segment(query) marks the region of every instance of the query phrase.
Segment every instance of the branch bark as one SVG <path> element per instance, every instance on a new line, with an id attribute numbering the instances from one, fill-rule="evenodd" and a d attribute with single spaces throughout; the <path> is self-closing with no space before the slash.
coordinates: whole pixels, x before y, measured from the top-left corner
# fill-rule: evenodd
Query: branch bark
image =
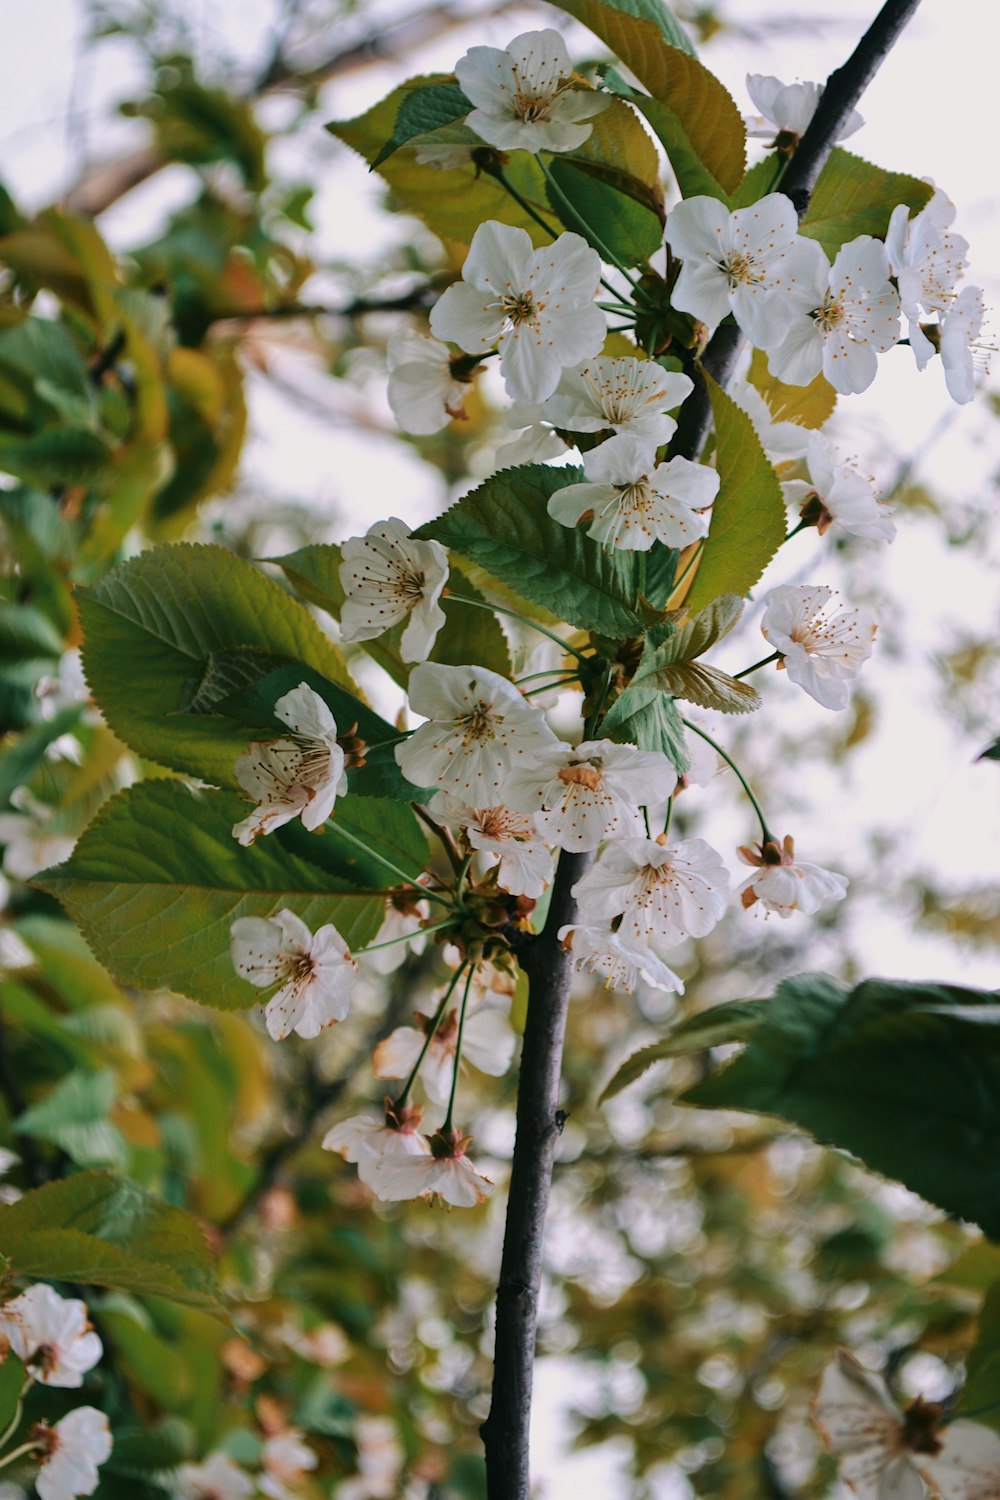
<path id="1" fill-rule="evenodd" d="M 829 75 L 815 114 L 797 146 L 776 188 L 791 199 L 801 220 L 806 213 L 813 188 L 845 122 L 917 8 L 921 0 L 887 0 L 845 63 Z M 722 323 L 708 344 L 700 362 L 690 372 L 696 387 L 680 411 L 677 430 L 669 447 L 669 456 L 698 457 L 707 436 L 711 413 L 707 390 L 700 372 L 705 371 L 724 388 L 731 378 L 746 338 L 733 322 Z"/>
<path id="2" fill-rule="evenodd" d="M 557 1103 L 573 961 L 555 937 L 560 926 L 574 922 L 576 911 L 570 889 L 587 869 L 591 856 L 561 854 L 545 930 L 518 954 L 529 978 L 530 994 L 519 1078 L 516 1133 L 496 1314 L 496 1340 L 491 1409 L 480 1431 L 485 1448 L 488 1500 L 529 1500 L 529 1427 L 545 1217 L 549 1198 L 555 1145 L 563 1123 Z M 794 192 L 800 218 L 842 124 L 916 8 L 920 0 L 888 0 L 846 63 L 830 75 L 819 107 L 786 172 L 781 190 Z M 697 459 L 708 430 L 710 408 L 704 381 L 699 378 L 682 411 L 670 452 Z M 742 333 L 732 324 L 718 328 L 700 364 L 724 387 L 731 378 L 742 343 Z"/>

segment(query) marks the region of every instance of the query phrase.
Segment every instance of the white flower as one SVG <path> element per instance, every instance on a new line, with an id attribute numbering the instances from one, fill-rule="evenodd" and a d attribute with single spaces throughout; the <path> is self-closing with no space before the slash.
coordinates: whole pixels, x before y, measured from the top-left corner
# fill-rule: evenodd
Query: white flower
<path id="1" fill-rule="evenodd" d="M 291 1500 L 292 1493 L 287 1486 L 297 1484 L 307 1472 L 317 1467 L 317 1456 L 302 1439 L 302 1434 L 295 1429 L 290 1429 L 269 1438 L 264 1442 L 261 1457 L 264 1472 L 259 1481 L 260 1492 L 274 1500 Z"/>
<path id="2" fill-rule="evenodd" d="M 430 915 L 427 901 L 417 899 L 414 892 L 407 891 L 389 899 L 385 916 L 369 950 L 363 950 L 356 955 L 362 968 L 384 976 L 396 971 L 410 955 L 423 952 L 426 940 L 421 924 Z M 395 941 L 408 937 L 409 941 Z"/>
<path id="3" fill-rule="evenodd" d="M 430 1155 L 429 1143 L 419 1130 L 422 1113 L 421 1108 L 407 1107 L 396 1109 L 387 1101 L 384 1118 L 380 1121 L 370 1116 L 354 1116 L 329 1130 L 322 1142 L 322 1149 L 339 1152 L 348 1162 L 357 1164 L 360 1179 L 381 1198 L 378 1175 L 383 1163 L 396 1157 Z"/>
<path id="4" fill-rule="evenodd" d="M 465 418 L 464 401 L 469 389 L 469 380 L 460 380 L 454 375 L 452 353 L 446 346 L 428 335 L 409 329 L 395 336 L 387 345 L 388 383 L 388 401 L 399 426 L 406 432 L 425 435 L 439 432 L 453 419 Z"/>
<path id="5" fill-rule="evenodd" d="M 771 463 L 777 465 L 800 457 L 805 454 L 810 432 L 796 421 L 775 421 L 766 398 L 746 379 L 733 382 L 727 389 L 727 393 L 737 406 L 749 416 L 766 455 Z"/>
<path id="6" fill-rule="evenodd" d="M 796 910 L 811 916 L 826 902 L 844 899 L 848 885 L 846 877 L 813 864 L 795 860 L 793 838 L 786 835 L 781 845 L 772 840 L 756 847 L 741 846 L 737 852 L 744 863 L 753 866 L 756 872 L 736 888 L 743 907 L 749 909 L 759 900 L 766 911 L 788 918 Z"/>
<path id="7" fill-rule="evenodd" d="M 838 594 L 828 586 L 802 586 L 786 585 L 775 588 L 767 595 L 761 629 L 765 637 L 782 656 L 781 665 L 787 670 L 789 678 L 825 707 L 836 710 L 847 707 L 850 695 L 848 685 L 871 654 L 877 627 L 866 610 L 831 607 Z"/>
<path id="8" fill-rule="evenodd" d="M 730 311 L 753 344 L 763 348 L 773 341 L 773 331 L 782 321 L 767 309 L 770 296 L 785 299 L 804 276 L 808 279 L 813 263 L 810 244 L 798 235 L 798 216 L 790 198 L 774 192 L 748 207 L 729 212 L 717 198 L 699 195 L 681 201 L 668 216 L 665 237 L 673 253 L 684 262 L 670 297 L 673 305 L 714 329 Z"/>
<path id="9" fill-rule="evenodd" d="M 259 989 L 282 985 L 265 1006 L 266 1028 L 273 1039 L 282 1040 L 292 1031 L 307 1039 L 314 1038 L 326 1027 L 343 1019 L 348 1014 L 350 993 L 357 978 L 357 966 L 338 931 L 330 923 L 319 928 L 315 934 L 292 912 L 284 908 L 272 918 L 242 917 L 232 923 L 230 951 L 235 971 Z"/>
<path id="10" fill-rule="evenodd" d="M 36 1283 L 0 1308 L 0 1335 L 6 1338 L 12 1349 L 38 1383 L 63 1388 L 77 1388 L 83 1385 L 83 1375 L 97 1364 L 103 1353 L 101 1340 L 89 1323 L 87 1307 L 81 1299 L 64 1299 L 46 1284 Z"/>
<path id="11" fill-rule="evenodd" d="M 591 124 L 580 124 L 607 108 L 611 97 L 574 85 L 573 66 L 564 42 L 558 31 L 547 29 L 519 34 L 503 49 L 485 46 L 472 47 L 456 64 L 455 73 L 461 88 L 475 108 L 466 118 L 466 124 L 486 143 L 504 151 L 520 149 L 532 152 L 576 150 L 591 133 Z"/>
<path id="12" fill-rule="evenodd" d="M 630 433 L 623 433 L 599 445 L 584 456 L 583 467 L 588 481 L 569 485 L 553 493 L 548 503 L 549 515 L 569 527 L 590 520 L 588 534 L 602 544 L 627 550 L 649 550 L 656 541 L 679 548 L 707 534 L 709 523 L 702 510 L 713 502 L 720 484 L 717 471 L 679 456 L 658 465 L 655 450 L 648 442 Z"/>
<path id="13" fill-rule="evenodd" d="M 233 827 L 233 834 L 244 847 L 298 816 L 306 828 L 313 831 L 323 825 L 331 813 L 336 798 L 347 790 L 345 755 L 337 740 L 337 726 L 329 707 L 304 681 L 276 701 L 273 714 L 292 730 L 292 736 L 251 743 L 234 763 L 234 774 L 242 789 L 258 803 L 254 811 Z"/>
<path id="14" fill-rule="evenodd" d="M 494 460 L 494 468 L 498 470 L 512 466 L 534 462 L 545 462 L 569 452 L 569 446 L 549 427 L 542 423 L 530 422 L 509 439 L 497 445 Z M 505 421 L 510 428 L 519 428 L 523 419 L 516 407 L 506 413 Z M 541 409 L 533 406 L 523 408 L 529 410 Z"/>
<path id="15" fill-rule="evenodd" d="M 813 241 L 802 241 L 807 248 L 808 266 L 801 269 L 796 284 L 768 296 L 761 347 L 768 349 L 770 372 L 781 380 L 794 385 L 808 385 L 821 371 L 839 393 L 862 393 L 875 378 L 878 352 L 886 352 L 899 338 L 900 297 L 888 280 L 889 268 L 884 243 L 864 235 L 841 248 L 831 267 L 821 246 Z"/>
<path id="16" fill-rule="evenodd" d="M 957 404 L 965 404 L 973 398 L 976 372 L 976 355 L 983 352 L 978 340 L 985 314 L 985 308 L 982 291 L 973 285 L 964 288 L 943 317 L 940 326 L 939 342 L 947 389 Z M 984 371 L 988 364 L 988 356 L 981 360 Z"/>
<path id="17" fill-rule="evenodd" d="M 467 166 L 471 163 L 474 150 L 479 149 L 473 145 L 437 145 L 427 142 L 415 147 L 415 161 L 421 165 L 429 165 L 438 170 L 452 170 Z"/>
<path id="18" fill-rule="evenodd" d="M 477 862 L 482 870 L 497 869 L 497 886 L 509 894 L 538 899 L 553 877 L 553 859 L 545 843 L 541 840 L 531 817 L 502 805 L 477 809 L 445 793 L 437 793 L 428 806 L 428 812 L 440 821 L 463 830 L 469 845 L 480 857 Z"/>
<path id="19" fill-rule="evenodd" d="M 409 678 L 410 707 L 428 719 L 394 753 L 403 775 L 417 786 L 436 786 L 475 807 L 490 807 L 502 802 L 502 788 L 512 767 L 533 751 L 556 741 L 539 710 L 530 706 L 511 682 L 484 668 L 420 663 Z"/>
<path id="20" fill-rule="evenodd" d="M 561 944 L 572 952 L 575 968 L 603 977 L 606 987 L 632 994 L 641 979 L 654 988 L 669 993 L 684 993 L 684 985 L 678 976 L 650 950 L 629 947 L 609 925 L 595 926 L 578 924 L 561 926 L 557 935 Z"/>
<path id="21" fill-rule="evenodd" d="M 176 1500 L 244 1500 L 254 1492 L 254 1480 L 225 1453 L 216 1451 L 201 1463 L 187 1463 L 180 1466 L 172 1477 L 171 1484 Z"/>
<path id="22" fill-rule="evenodd" d="M 960 1418 L 950 1423 L 937 1434 L 938 1451 L 920 1462 L 921 1473 L 943 1500 L 995 1500 L 1000 1490 L 1000 1435 L 978 1423 Z"/>
<path id="23" fill-rule="evenodd" d="M 896 533 L 890 510 L 881 503 L 874 482 L 862 474 L 850 464 L 839 461 L 835 451 L 819 431 L 809 434 L 807 457 L 809 481 L 791 480 L 781 485 L 787 502 L 802 506 L 803 519 L 814 521 L 821 535 L 831 526 L 835 531 L 872 540 L 892 541 Z"/>
<path id="24" fill-rule="evenodd" d="M 509 996 L 481 986 L 476 992 L 471 985 L 462 1035 L 462 1062 L 491 1077 L 501 1077 L 511 1065 L 517 1039 L 510 1025 L 511 1000 Z M 441 988 L 421 1001 L 416 1017 L 417 1026 L 397 1028 L 377 1046 L 373 1058 L 373 1073 L 381 1080 L 402 1080 L 409 1076 L 421 1053 L 445 992 Z M 429 1098 L 438 1104 L 446 1106 L 450 1097 L 454 1073 L 459 1016 L 459 1003 L 451 1005 L 436 1028 L 421 1065 L 420 1079 Z"/>
<path id="25" fill-rule="evenodd" d="M 594 433 L 610 429 L 615 433 L 628 432 L 656 446 L 668 441 L 676 429 L 676 422 L 668 413 L 685 401 L 694 384 L 685 374 L 664 370 L 656 361 L 598 355 L 572 370 L 564 372 L 554 394 L 536 407 L 515 406 L 508 419 L 510 426 L 525 426 L 529 421 L 543 420 L 568 431 Z"/>
<path id="26" fill-rule="evenodd" d="M 592 867 L 573 888 L 584 924 L 591 925 L 622 916 L 618 930 L 619 940 L 630 948 L 673 946 L 687 938 L 707 935 L 722 917 L 727 906 L 728 874 L 717 852 L 701 839 L 686 840 L 672 845 L 643 837 L 608 844 Z"/>
<path id="27" fill-rule="evenodd" d="M 600 258 L 577 233 L 563 233 L 550 245 L 536 251 L 526 230 L 489 220 L 476 229 L 463 270 L 463 281 L 448 288 L 429 314 L 432 333 L 472 354 L 484 354 L 499 343 L 501 370 L 511 397 L 530 402 L 542 401 L 555 392 L 562 370 L 580 363 L 599 352 L 607 332 L 604 316 L 594 303 L 600 280 Z"/>
<path id="28" fill-rule="evenodd" d="M 73 851 L 76 839 L 51 830 L 53 811 L 33 796 L 26 787 L 20 786 L 11 794 L 10 803 L 17 811 L 0 814 L 0 844 L 6 845 L 3 857 L 3 869 L 14 879 L 27 881 L 43 870 L 67 860 Z"/>
<path id="29" fill-rule="evenodd" d="M 837 1360 L 826 1367 L 813 1407 L 814 1419 L 837 1462 L 842 1477 L 862 1500 L 923 1500 L 924 1488 L 914 1455 L 914 1444 L 924 1444 L 923 1452 L 932 1452 L 937 1445 L 926 1420 L 920 1422 L 921 1403 L 910 1411 L 918 1418 L 911 1421 L 896 1407 L 883 1380 L 865 1369 L 848 1351 L 839 1350 Z M 923 1408 L 928 1417 L 933 1409 Z"/>
<path id="30" fill-rule="evenodd" d="M 512 771 L 505 792 L 508 804 L 518 812 L 533 814 L 536 828 L 546 842 L 575 852 L 595 850 L 604 839 L 634 838 L 645 830 L 639 806 L 666 801 L 678 782 L 675 768 L 664 754 L 604 739 L 580 743 L 575 747 L 559 744 L 537 751 L 532 761 Z"/>
<path id="31" fill-rule="evenodd" d="M 937 190 L 928 204 L 911 219 L 907 204 L 896 205 L 891 215 L 885 241 L 890 270 L 897 279 L 902 311 L 911 322 L 918 320 L 921 312 L 944 312 L 951 303 L 955 287 L 967 263 L 968 241 L 948 228 L 955 216 L 955 207 L 942 191 Z"/>
<path id="32" fill-rule="evenodd" d="M 99 1479 L 98 1469 L 109 1457 L 112 1447 L 112 1440 L 107 1417 L 104 1413 L 90 1406 L 83 1406 L 70 1412 L 52 1427 L 40 1426 L 36 1431 L 45 1448 L 40 1459 L 42 1466 L 34 1482 L 39 1500 L 71 1500 L 75 1497 L 89 1495 L 96 1489 Z"/>
<path id="33" fill-rule="evenodd" d="M 765 137 L 783 134 L 800 137 L 811 121 L 824 91 L 824 86 L 813 82 L 785 84 L 772 75 L 748 74 L 746 78 L 747 90 L 760 115 L 746 119 L 747 134 L 754 137 Z M 857 110 L 852 110 L 835 139 L 842 140 L 855 132 L 865 123 Z"/>
<path id="34" fill-rule="evenodd" d="M 454 1130 L 447 1132 L 438 1132 L 430 1141 L 430 1155 L 383 1157 L 375 1174 L 377 1195 L 385 1201 L 396 1201 L 434 1195 L 455 1207 L 472 1207 L 484 1202 L 493 1184 L 476 1170 L 466 1153 L 469 1138 Z"/>
<path id="35" fill-rule="evenodd" d="M 396 517 L 370 527 L 365 537 L 348 538 L 342 545 L 339 577 L 346 596 L 341 612 L 341 638 L 348 642 L 370 640 L 410 616 L 400 642 L 400 655 L 403 662 L 425 661 L 446 618 L 438 603 L 449 574 L 446 551 L 437 542 L 413 540 L 409 528 Z"/>

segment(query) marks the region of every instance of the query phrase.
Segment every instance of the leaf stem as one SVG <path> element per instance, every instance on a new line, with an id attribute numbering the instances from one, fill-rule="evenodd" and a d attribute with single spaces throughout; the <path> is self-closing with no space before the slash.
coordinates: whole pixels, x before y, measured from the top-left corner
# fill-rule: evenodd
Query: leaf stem
<path id="1" fill-rule="evenodd" d="M 25 1442 L 12 1450 L 7 1454 L 0 1458 L 0 1468 L 5 1467 L 23 1455 L 41 1448 L 43 1444 L 36 1440 Z"/>
<path id="2" fill-rule="evenodd" d="M 334 820 L 331 820 L 334 831 L 337 835 L 361 850 L 370 858 L 375 860 L 409 887 L 416 887 L 420 895 L 436 901 L 452 909 L 453 903 L 432 890 L 418 885 L 415 878 L 396 866 L 375 850 Z"/>
<path id="3" fill-rule="evenodd" d="M 741 671 L 733 674 L 734 680 L 740 680 L 762 667 L 781 659 L 782 653 L 777 650 L 764 658 L 759 660 Z"/>
<path id="4" fill-rule="evenodd" d="M 456 1039 L 455 1058 L 453 1074 L 446 1117 L 441 1130 L 446 1133 L 452 1129 L 452 1120 L 461 1059 L 463 1034 L 468 1000 L 472 982 L 475 974 L 475 967 L 471 965 L 466 981 L 460 1009 Z"/>
<path id="5" fill-rule="evenodd" d="M 550 199 L 565 224 L 564 207 L 556 205 L 564 205 L 572 219 L 584 232 L 584 237 L 588 239 L 607 264 L 614 266 L 625 278 L 635 290 L 638 290 L 638 281 L 612 252 L 590 224 L 577 211 L 553 177 L 548 167 L 539 154 L 534 157 L 544 175 Z"/>
<path id="6" fill-rule="evenodd" d="M 449 917 L 429 926 L 421 927 L 418 931 L 397 936 L 355 951 L 352 956 L 357 958 L 369 953 L 403 942 L 408 942 L 420 934 L 429 934 L 454 924 L 454 917 Z"/>
<path id="7" fill-rule="evenodd" d="M 491 612 L 503 614 L 519 621 L 557 643 L 565 653 L 573 656 L 582 663 L 588 662 L 588 658 L 575 648 L 571 646 L 560 636 L 539 623 L 510 608 L 480 600 L 475 600 L 449 590 L 446 598 Z"/>
<path id="8" fill-rule="evenodd" d="M 448 985 L 444 995 L 428 1029 L 420 1052 L 401 1093 L 393 1102 L 394 1108 L 401 1108 L 405 1105 L 426 1055 L 446 1010 L 452 994 L 468 964 L 468 959 L 459 966 Z"/>
<path id="9" fill-rule="evenodd" d="M 724 749 L 707 732 L 682 716 L 681 721 L 686 727 L 698 735 L 716 750 L 737 777 L 753 808 L 761 825 L 763 843 L 773 842 L 773 836 L 770 832 L 760 805 L 751 788 L 737 765 Z"/>
<path id="10" fill-rule="evenodd" d="M 29 1374 L 18 1398 L 12 1418 L 0 1437 L 0 1450 L 9 1441 L 19 1425 L 23 1411 L 23 1397 L 34 1379 Z"/>

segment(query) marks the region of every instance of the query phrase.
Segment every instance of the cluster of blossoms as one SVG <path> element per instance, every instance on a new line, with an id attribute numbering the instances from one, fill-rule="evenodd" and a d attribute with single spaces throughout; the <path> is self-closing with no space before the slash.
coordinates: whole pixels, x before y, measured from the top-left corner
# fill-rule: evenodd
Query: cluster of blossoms
<path id="1" fill-rule="evenodd" d="M 944 1422 L 942 1407 L 919 1398 L 903 1411 L 895 1404 L 883 1380 L 863 1367 L 851 1354 L 842 1350 L 825 1371 L 813 1407 L 814 1418 L 838 1464 L 842 1478 L 862 1500 L 922 1500 L 929 1492 L 941 1500 L 989 1500 L 1000 1491 L 1000 1435 L 967 1418 Z"/>
<path id="2" fill-rule="evenodd" d="M 39 1282 L 0 1306 L 0 1363 L 12 1354 L 20 1360 L 26 1372 L 25 1392 L 31 1384 L 53 1388 L 80 1389 L 86 1375 L 99 1361 L 104 1351 L 99 1337 L 90 1326 L 86 1305 L 78 1299 L 64 1299 L 47 1285 Z M 33 1480 L 40 1500 L 68 1500 L 93 1493 L 99 1482 L 98 1470 L 111 1454 L 112 1440 L 106 1415 L 86 1404 L 70 1411 L 55 1423 L 38 1422 L 15 1450 L 0 1457 L 5 1462 L 20 1454 L 33 1457 L 40 1466 Z M 16 1422 L 6 1436 L 16 1431 Z"/>

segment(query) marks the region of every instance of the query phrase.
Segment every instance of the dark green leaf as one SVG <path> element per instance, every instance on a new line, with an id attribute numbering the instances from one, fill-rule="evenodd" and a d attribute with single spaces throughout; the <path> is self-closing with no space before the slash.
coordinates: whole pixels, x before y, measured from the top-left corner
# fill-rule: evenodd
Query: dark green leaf
<path id="1" fill-rule="evenodd" d="M 550 166 L 551 180 L 547 192 L 551 206 L 566 228 L 580 234 L 604 257 L 629 267 L 644 261 L 660 247 L 663 235 L 662 221 L 648 201 L 648 193 L 639 196 L 642 185 L 625 173 L 605 166 L 553 157 Z"/>
<path id="2" fill-rule="evenodd" d="M 952 1214 L 979 1224 L 991 1238 L 1000 1237 L 1000 996 L 996 993 L 939 984 L 868 980 L 851 990 L 825 975 L 807 975 L 782 982 L 742 1056 L 685 1094 L 682 1102 L 775 1115 L 805 1127 L 822 1142 L 851 1151 L 873 1169 L 900 1182 Z"/>
<path id="3" fill-rule="evenodd" d="M 372 169 L 376 168 L 403 145 L 414 137 L 423 135 L 464 119 L 472 109 L 472 105 L 456 82 L 443 82 L 416 89 L 404 96 L 400 104 L 391 136 L 372 163 Z"/>
<path id="4" fill-rule="evenodd" d="M 802 235 L 818 240 L 832 260 L 843 245 L 863 234 L 884 238 L 893 207 L 905 202 L 913 213 L 924 207 L 934 191 L 930 184 L 909 175 L 886 171 L 840 148 L 834 148 L 818 179 L 800 227 Z"/>
<path id="5" fill-rule="evenodd" d="M 995 1431 L 1000 1431 L 1000 1282 L 996 1282 L 988 1292 L 979 1315 L 977 1340 L 966 1359 L 965 1382 L 956 1416 L 961 1417 L 968 1413 Z"/>
<path id="6" fill-rule="evenodd" d="M 27 1380 L 27 1372 L 21 1360 L 9 1349 L 6 1357 L 0 1365 L 0 1431 L 5 1431 L 13 1420 L 21 1394 Z"/>
<path id="7" fill-rule="evenodd" d="M 602 723 L 601 731 L 616 741 L 633 743 L 643 750 L 657 750 L 668 756 L 680 776 L 685 774 L 690 765 L 690 757 L 678 708 L 672 698 L 648 684 L 632 685 L 628 687 L 613 704 Z"/>
<path id="8" fill-rule="evenodd" d="M 602 1104 L 622 1091 L 658 1061 L 708 1049 L 715 1046 L 746 1040 L 760 1021 L 769 1002 L 761 1000 L 731 1002 L 713 1007 L 682 1022 L 664 1037 L 633 1054 L 619 1068 L 600 1095 L 597 1104 Z"/>
<path id="9" fill-rule="evenodd" d="M 127 1148 L 121 1132 L 106 1118 L 118 1095 L 118 1085 L 114 1074 L 108 1070 L 93 1072 L 77 1069 L 64 1076 L 43 1099 L 21 1114 L 15 1123 L 19 1133 L 54 1143 L 80 1166 L 112 1166 L 123 1170 L 127 1160 Z"/>
<path id="10" fill-rule="evenodd" d="M 82 705 L 72 704 L 61 709 L 50 719 L 43 721 L 27 730 L 7 749 L 0 754 L 0 807 L 8 805 L 12 792 L 28 781 L 38 766 L 44 762 L 46 749 L 55 740 L 75 727 L 83 710 Z"/>

